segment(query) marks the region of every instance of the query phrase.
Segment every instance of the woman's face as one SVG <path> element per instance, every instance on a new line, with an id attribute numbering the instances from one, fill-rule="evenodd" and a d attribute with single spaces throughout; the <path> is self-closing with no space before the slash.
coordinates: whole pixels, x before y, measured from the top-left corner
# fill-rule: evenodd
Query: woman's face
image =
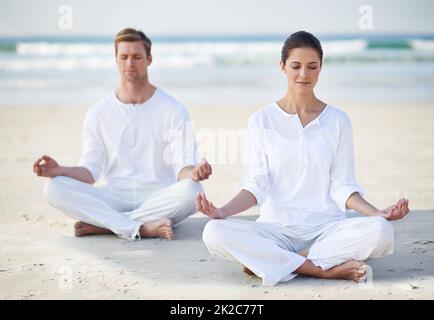
<path id="1" fill-rule="evenodd" d="M 290 49 L 288 57 L 284 65 L 281 61 L 281 67 L 286 76 L 289 87 L 293 89 L 295 93 L 302 94 L 311 94 L 318 80 L 321 69 L 320 57 L 318 52 L 312 48 L 293 48 L 295 49 Z"/>

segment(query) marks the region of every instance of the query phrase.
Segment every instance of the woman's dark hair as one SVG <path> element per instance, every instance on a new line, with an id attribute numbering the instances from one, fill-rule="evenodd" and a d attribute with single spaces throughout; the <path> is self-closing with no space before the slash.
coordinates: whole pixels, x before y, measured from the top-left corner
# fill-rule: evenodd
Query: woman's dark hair
<path id="1" fill-rule="evenodd" d="M 292 34 L 286 39 L 282 48 L 281 55 L 281 60 L 284 65 L 289 55 L 289 50 L 296 48 L 311 48 L 317 51 L 320 57 L 320 64 L 322 65 L 323 52 L 321 44 L 319 40 L 312 34 L 308 32 L 304 31 L 299 31 Z"/>

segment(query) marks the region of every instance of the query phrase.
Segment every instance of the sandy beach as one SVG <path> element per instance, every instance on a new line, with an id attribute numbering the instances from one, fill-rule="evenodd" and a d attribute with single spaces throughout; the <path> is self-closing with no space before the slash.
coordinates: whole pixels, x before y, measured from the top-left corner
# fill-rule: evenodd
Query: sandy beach
<path id="1" fill-rule="evenodd" d="M 81 127 L 86 107 L 0 107 L 0 265 L 0 299 L 434 299 L 434 104 L 357 104 L 335 103 L 348 114 L 353 122 L 357 179 L 366 191 L 365 197 L 377 207 L 384 208 L 404 196 L 410 199 L 410 213 L 403 221 L 393 222 L 395 229 L 395 253 L 391 256 L 368 262 L 374 272 L 372 286 L 346 281 L 322 280 L 302 277 L 271 287 L 261 286 L 259 279 L 242 274 L 240 265 L 211 257 L 201 239 L 202 230 L 208 219 L 204 215 L 195 214 L 182 223 L 175 231 L 176 241 L 152 239 L 131 242 L 114 236 L 95 236 L 75 238 L 73 234 L 74 221 L 50 206 L 41 195 L 45 178 L 37 178 L 32 171 L 33 161 L 42 154 L 48 154 L 64 165 L 76 165 L 81 151 Z M 217 105 L 213 107 L 188 106 L 196 131 L 217 133 L 221 129 L 244 129 L 249 115 L 262 105 L 241 106 Z M 234 195 L 243 173 L 241 164 L 226 164 L 219 162 L 214 167 L 214 175 L 203 184 L 209 198 L 221 206 Z M 244 219 L 255 219 L 258 212 L 256 208 L 240 215 Z"/>

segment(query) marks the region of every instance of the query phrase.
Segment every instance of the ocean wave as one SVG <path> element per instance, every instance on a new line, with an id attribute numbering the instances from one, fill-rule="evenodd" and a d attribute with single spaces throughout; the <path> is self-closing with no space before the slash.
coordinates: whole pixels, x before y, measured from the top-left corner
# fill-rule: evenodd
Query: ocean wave
<path id="1" fill-rule="evenodd" d="M 234 67 L 265 67 L 277 65 L 280 59 L 280 54 L 282 43 L 277 41 L 253 41 L 249 42 L 225 41 L 214 42 L 208 41 L 188 41 L 184 42 L 156 42 L 153 46 L 153 68 L 171 68 L 180 69 Z M 11 42 L 3 43 L 0 47 L 0 71 L 20 72 L 25 71 L 50 71 L 99 70 L 116 69 L 113 43 L 57 42 L 38 41 L 40 42 L 16 42 L 16 52 L 11 51 Z M 325 62 L 330 64 L 343 63 L 373 63 L 434 61 L 434 40 L 411 39 L 408 43 L 408 48 L 399 47 L 392 50 L 384 44 L 384 48 L 372 46 L 371 42 L 361 39 L 337 40 L 322 41 Z"/>
<path id="2" fill-rule="evenodd" d="M 18 72 L 31 71 L 37 72 L 40 71 L 61 71 L 88 70 L 107 70 L 116 68 L 114 58 L 103 58 L 99 57 L 91 58 L 62 58 L 54 57 L 50 58 L 44 57 L 45 58 L 31 59 L 16 59 L 0 60 L 0 71 Z"/>
<path id="3" fill-rule="evenodd" d="M 425 51 L 429 51 L 434 52 L 434 40 L 429 40 L 413 39 L 415 40 L 410 40 L 410 45 L 413 49 L 418 50 Z"/>
<path id="4" fill-rule="evenodd" d="M 31 42 L 27 43 L 16 43 L 16 53 L 19 55 L 52 56 L 69 56 L 92 55 L 113 55 L 114 53 L 113 45 L 103 44 L 81 43 L 60 43 L 38 42 Z"/>
<path id="5" fill-rule="evenodd" d="M 368 46 L 368 41 L 363 39 L 354 39 L 356 40 L 336 41 L 325 41 L 322 45 L 324 53 L 329 56 L 347 54 L 365 51 Z"/>
<path id="6" fill-rule="evenodd" d="M 155 55 L 151 68 L 156 69 L 176 69 L 185 70 L 197 68 L 228 68 L 235 67 L 251 68 L 259 67 L 272 68 L 278 65 L 279 57 L 276 55 L 250 55 L 243 54 L 226 56 L 204 55 L 193 56 L 192 55 Z M 4 60 L 0 59 L 0 71 L 15 72 L 31 72 L 50 71 L 54 72 L 69 71 L 115 70 L 116 68 L 114 57 L 40 57 L 29 59 L 10 59 Z M 434 55 L 430 52 L 421 51 L 421 54 L 411 54 L 407 52 L 398 53 L 391 55 L 363 54 L 331 55 L 327 54 L 324 59 L 324 63 L 328 65 L 347 64 L 367 64 L 398 63 L 403 62 L 407 63 L 430 62 L 434 62 Z"/>
<path id="7" fill-rule="evenodd" d="M 153 51 L 160 54 L 197 55 L 218 55 L 259 54 L 279 54 L 282 46 L 281 42 L 201 42 L 167 43 L 155 43 L 153 46 Z M 18 55 L 27 56 L 64 56 L 113 55 L 114 51 L 113 44 L 79 43 L 22 42 L 18 42 L 15 46 L 15 50 Z M 322 45 L 325 52 L 331 55 L 358 52 L 365 50 L 368 45 L 368 41 L 361 39 L 354 40 L 330 41 L 324 41 Z M 13 45 L 8 43 L 0 48 L 6 51 L 11 51 Z"/>

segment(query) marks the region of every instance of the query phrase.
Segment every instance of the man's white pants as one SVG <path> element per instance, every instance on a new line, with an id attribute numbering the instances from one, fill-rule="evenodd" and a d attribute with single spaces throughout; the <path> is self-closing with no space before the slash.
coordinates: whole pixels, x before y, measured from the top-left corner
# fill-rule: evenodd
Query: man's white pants
<path id="1" fill-rule="evenodd" d="M 310 248 L 307 258 L 314 264 L 326 270 L 350 260 L 357 260 L 362 261 L 372 258 L 384 256 L 393 253 L 394 245 L 394 233 L 392 224 L 381 217 L 356 217 L 333 222 L 320 226 L 281 226 L 267 223 L 234 219 L 212 220 L 207 223 L 203 233 L 203 240 L 211 254 L 241 263 L 261 278 L 263 285 L 274 285 L 280 282 L 292 280 L 296 275 L 295 271 L 305 262 L 306 258 L 296 253 Z"/>
<path id="2" fill-rule="evenodd" d="M 48 180 L 44 188 L 44 196 L 51 205 L 73 218 L 95 226 L 108 229 L 122 238 L 131 239 L 140 239 L 139 228 L 144 223 L 149 223 L 164 218 L 170 218 L 175 225 L 197 211 L 194 204 L 194 199 L 197 192 L 204 192 L 201 184 L 190 179 L 184 179 L 169 186 L 153 185 L 129 189 L 113 189 L 106 187 L 98 187 L 64 176 L 58 176 Z"/>

